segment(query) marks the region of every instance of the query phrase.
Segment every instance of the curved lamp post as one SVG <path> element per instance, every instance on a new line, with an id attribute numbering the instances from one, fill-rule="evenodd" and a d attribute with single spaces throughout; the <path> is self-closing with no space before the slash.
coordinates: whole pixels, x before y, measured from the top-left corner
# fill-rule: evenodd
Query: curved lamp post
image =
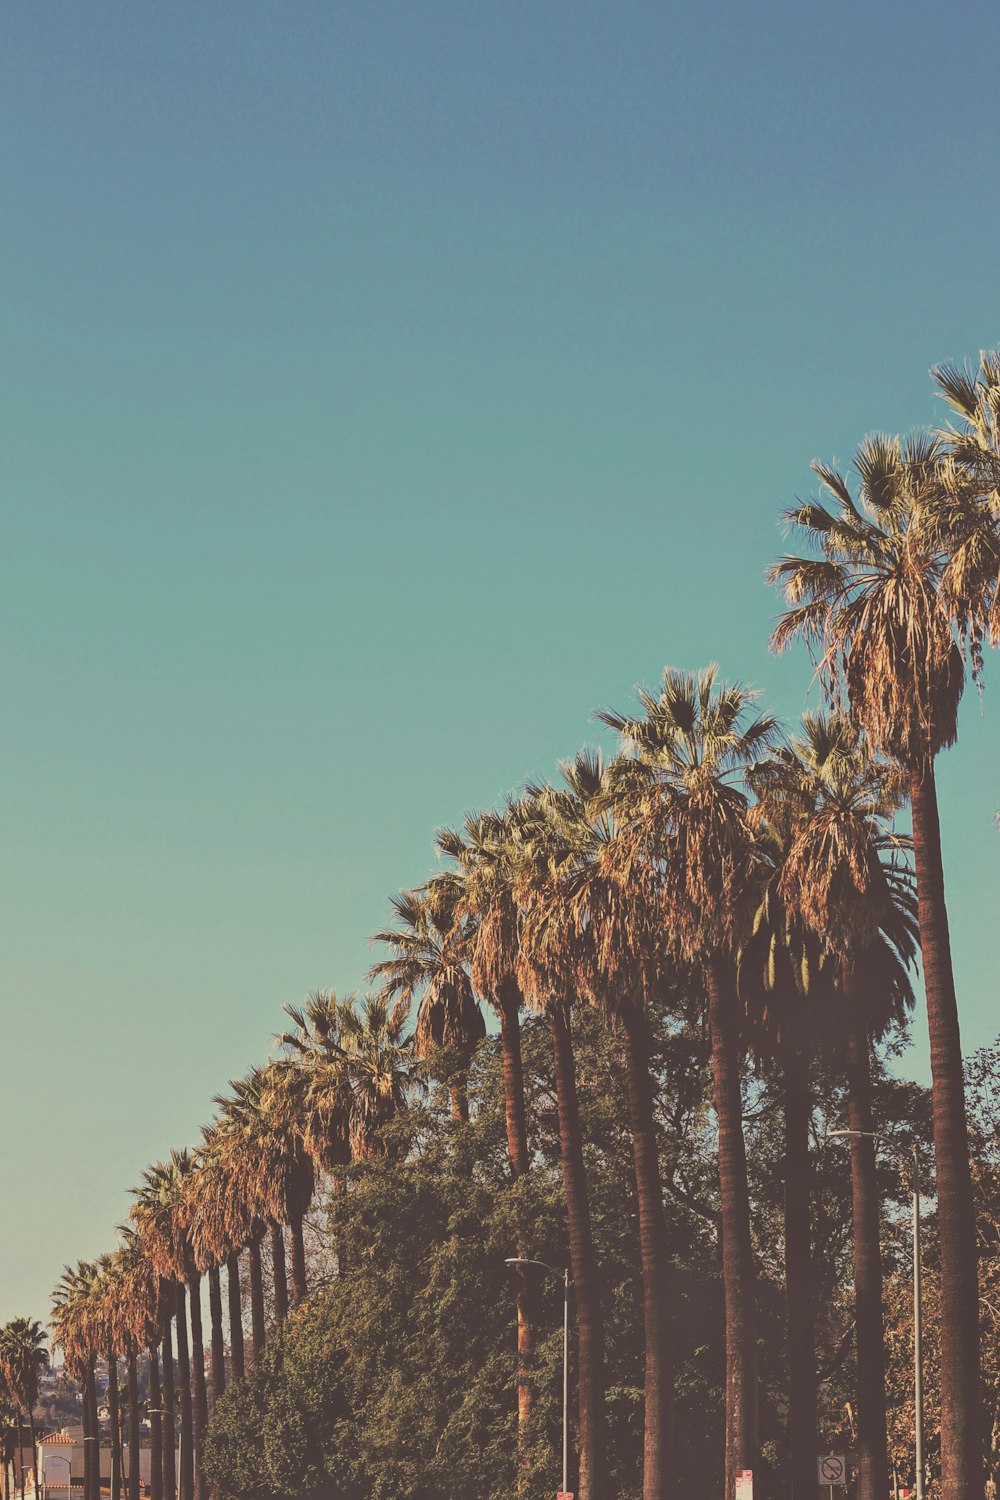
<path id="1" fill-rule="evenodd" d="M 512 1266 L 540 1268 L 557 1277 L 562 1277 L 564 1285 L 563 1394 L 562 1488 L 563 1493 L 568 1493 L 568 1400 L 569 1378 L 569 1295 L 570 1279 L 568 1266 L 561 1270 L 538 1260 L 519 1258 L 507 1258 L 505 1263 Z"/>
<path id="2" fill-rule="evenodd" d="M 67 1468 L 67 1493 L 71 1500 L 72 1494 L 72 1468 L 71 1459 L 59 1454 L 51 1454 L 48 1461 L 65 1464 Z M 42 1490 L 43 1496 L 47 1500 L 47 1484 L 45 1470 L 41 1471 Z"/>
<path id="3" fill-rule="evenodd" d="M 916 1500 L 925 1500 L 923 1392 L 921 1266 L 921 1209 L 918 1148 L 915 1144 L 912 1149 L 912 1248 L 913 1270 L 915 1459 L 915 1480 Z M 828 1131 L 829 1137 L 843 1139 L 870 1139 L 878 1143 L 882 1138 L 877 1132 L 839 1129 Z"/>

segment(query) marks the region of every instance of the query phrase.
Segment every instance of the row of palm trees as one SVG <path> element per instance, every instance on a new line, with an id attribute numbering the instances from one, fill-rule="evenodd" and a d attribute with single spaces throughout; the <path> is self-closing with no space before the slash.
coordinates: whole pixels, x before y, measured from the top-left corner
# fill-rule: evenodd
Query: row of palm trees
<path id="1" fill-rule="evenodd" d="M 85 1421 L 96 1434 L 95 1360 L 132 1369 L 141 1348 L 148 1357 L 155 1496 L 201 1497 L 200 1452 L 211 1400 L 259 1359 L 266 1337 L 263 1245 L 268 1244 L 274 1325 L 307 1295 L 303 1220 L 320 1178 L 337 1188 L 351 1162 L 394 1149 L 389 1126 L 415 1080 L 414 1059 L 448 1065 L 455 1129 L 469 1118 L 465 1074 L 489 1008 L 499 1021 L 511 1179 L 532 1171 L 520 1050 L 520 1017 L 525 1004 L 546 1017 L 551 1040 L 577 1329 L 579 1493 L 583 1500 L 606 1500 L 604 1332 L 573 1053 L 573 1007 L 594 1004 L 623 1037 L 637 1198 L 645 1349 L 643 1500 L 662 1500 L 669 1488 L 673 1364 L 670 1329 L 673 1298 L 657 1141 L 650 1005 L 700 1012 L 711 1034 L 726 1335 L 725 1485 L 731 1498 L 736 1470 L 759 1470 L 756 1296 L 741 1089 L 748 1054 L 767 1075 L 783 1103 L 786 1145 L 785 1251 L 791 1489 L 796 1500 L 816 1496 L 817 1408 L 810 1205 L 811 1075 L 819 1059 L 841 1070 L 849 1086 L 858 1362 L 859 1500 L 883 1500 L 888 1488 L 879 1218 L 871 1110 L 871 1048 L 913 1003 L 910 974 L 919 945 L 930 1029 L 942 1288 L 942 1497 L 970 1500 L 982 1483 L 975 1243 L 958 1022 L 943 881 L 934 770 L 937 753 L 955 740 L 966 659 L 979 676 L 984 641 L 1000 639 L 1000 358 L 985 355 L 977 374 L 939 369 L 936 380 L 958 416 L 957 426 L 932 438 L 866 440 L 855 459 L 855 481 L 817 464 L 827 499 L 793 507 L 785 520 L 809 545 L 774 567 L 788 604 L 772 644 L 806 639 L 831 702 L 790 739 L 744 687 L 722 683 L 713 667 L 693 677 L 667 668 L 657 692 L 640 693 L 636 710 L 597 715 L 620 739 L 613 759 L 587 750 L 562 767 L 558 784 L 531 783 L 498 810 L 474 814 L 436 838 L 443 867 L 420 888 L 397 896 L 364 1002 L 319 993 L 290 1014 L 280 1056 L 231 1086 L 196 1152 L 177 1152 L 144 1174 L 118 1251 L 66 1274 L 56 1295 L 55 1331 L 85 1388 Z M 522 1434 L 532 1421 L 532 1301 L 525 1283 L 517 1289 L 518 1417 Z M 163 1434 L 177 1404 L 181 1423 L 180 1475 Z M 207 1383 L 201 1277 L 209 1279 L 211 1381 Z M 249 1282 L 249 1340 L 244 1343 L 241 1260 Z M 895 832 L 895 816 L 909 802 L 913 839 Z M 227 1271 L 228 1369 L 220 1276 Z M 517 1255 L 532 1254 L 525 1227 Z"/>

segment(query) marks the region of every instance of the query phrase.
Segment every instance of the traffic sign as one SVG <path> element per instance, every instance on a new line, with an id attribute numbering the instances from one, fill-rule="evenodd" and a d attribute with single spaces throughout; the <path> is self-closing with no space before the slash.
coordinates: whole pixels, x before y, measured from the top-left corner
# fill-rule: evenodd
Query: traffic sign
<path id="1" fill-rule="evenodd" d="M 574 1500 L 574 1495 L 569 1492 L 557 1492 L 556 1500 Z"/>
<path id="2" fill-rule="evenodd" d="M 845 1486 L 847 1482 L 846 1475 L 846 1458 L 842 1455 L 828 1455 L 818 1459 L 818 1482 L 823 1485 L 830 1486 Z"/>
<path id="3" fill-rule="evenodd" d="M 753 1470 L 741 1470 L 735 1472 L 735 1500 L 753 1500 Z"/>

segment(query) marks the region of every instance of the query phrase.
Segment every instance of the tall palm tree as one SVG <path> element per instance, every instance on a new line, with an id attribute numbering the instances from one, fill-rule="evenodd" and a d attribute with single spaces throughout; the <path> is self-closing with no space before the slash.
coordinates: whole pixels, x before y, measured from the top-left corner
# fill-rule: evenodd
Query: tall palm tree
<path id="1" fill-rule="evenodd" d="M 391 898 L 398 925 L 376 932 L 371 943 L 387 946 L 392 956 L 375 962 L 368 975 L 386 996 L 418 1005 L 413 1040 L 414 1056 L 425 1060 L 443 1049 L 455 1059 L 458 1067 L 451 1083 L 452 1118 L 458 1123 L 468 1122 L 468 1066 L 474 1047 L 485 1035 L 485 1023 L 469 978 L 462 920 L 456 910 L 457 889 L 453 881 L 436 879 L 419 890 L 406 890 Z"/>
<path id="2" fill-rule="evenodd" d="M 623 1037 L 636 1188 L 643 1291 L 645 1370 L 643 1500 L 663 1500 L 669 1487 L 672 1398 L 672 1368 L 670 1342 L 671 1270 L 668 1252 L 654 1105 L 656 1089 L 652 1063 L 653 1037 L 647 1003 L 651 994 L 666 994 L 671 979 L 665 959 L 658 873 L 650 862 L 636 863 L 633 844 L 614 816 L 614 766 L 608 774 L 599 753 L 585 751 L 561 767 L 566 788 L 544 793 L 550 815 L 564 827 L 572 853 L 563 864 L 561 900 L 567 902 L 571 919 L 567 957 L 575 969 L 575 988 L 619 1026 Z"/>
<path id="3" fill-rule="evenodd" d="M 851 1154 L 858 1383 L 858 1500 L 878 1500 L 888 1488 L 880 1220 L 871 1101 L 871 1047 L 892 1025 L 901 1025 L 914 1000 L 908 971 L 917 949 L 915 902 L 907 863 L 908 841 L 894 833 L 893 822 L 904 797 L 896 769 L 876 759 L 854 727 L 841 715 L 806 715 L 802 735 L 777 751 L 753 779 L 764 815 L 781 840 L 782 856 L 773 891 L 788 920 L 801 924 L 824 951 L 824 963 L 836 994 L 823 997 L 822 1036 L 847 1074 Z M 808 1472 L 815 1478 L 811 1451 Z M 813 952 L 812 970 L 821 968 Z"/>
<path id="4" fill-rule="evenodd" d="M 523 1178 L 530 1169 L 520 1022 L 524 1000 L 515 974 L 520 935 L 520 909 L 513 890 L 512 842 L 515 820 L 512 808 L 468 815 L 462 830 L 444 829 L 437 834 L 438 851 L 454 863 L 449 875 L 456 889 L 455 915 L 462 924 L 474 990 L 490 1004 L 499 1019 L 507 1144 L 512 1180 Z M 519 1268 L 516 1283 L 518 1374 L 517 1390 L 519 1446 L 523 1457 L 534 1397 L 530 1368 L 534 1347 L 533 1300 L 528 1275 Z M 518 1257 L 531 1258 L 526 1234 L 520 1233 L 517 1245 Z"/>
<path id="5" fill-rule="evenodd" d="M 970 646 L 976 672 L 980 668 L 983 638 L 1000 645 L 1000 353 L 982 352 L 977 372 L 944 364 L 931 371 L 939 389 L 961 424 L 948 427 L 939 434 L 947 455 L 944 474 L 945 483 L 925 508 L 924 529 L 932 544 L 942 547 L 946 559 L 942 580 L 942 594 L 960 632 Z"/>
<path id="6" fill-rule="evenodd" d="M 637 865 L 647 860 L 660 869 L 665 929 L 683 960 L 701 965 L 704 972 L 712 1046 L 715 1103 L 719 1136 L 719 1168 L 727 1358 L 725 1467 L 727 1496 L 733 1494 L 735 1470 L 756 1468 L 759 1445 L 755 1275 L 751 1244 L 746 1155 L 742 1124 L 741 1065 L 743 1042 L 736 979 L 736 954 L 747 925 L 755 871 L 755 854 L 743 777 L 779 737 L 776 722 L 768 715 L 750 717 L 755 695 L 740 686 L 717 684 L 717 668 L 711 667 L 694 676 L 665 668 L 659 693 L 639 692 L 640 716 L 604 711 L 598 717 L 622 736 L 624 752 L 618 768 L 619 801 L 635 844 Z"/>
<path id="7" fill-rule="evenodd" d="M 75 1267 L 66 1267 L 54 1291 L 51 1321 L 55 1344 L 63 1349 L 66 1371 L 81 1384 L 82 1392 L 82 1418 L 84 1438 L 84 1500 L 100 1500 L 100 1428 L 98 1420 L 94 1371 L 96 1353 L 99 1346 L 99 1270 L 95 1263 L 79 1261 Z"/>
<path id="8" fill-rule="evenodd" d="M 224 1156 L 221 1139 L 214 1125 L 203 1129 L 203 1141 L 199 1151 L 199 1168 L 189 1195 L 192 1242 L 197 1264 L 208 1274 L 211 1340 L 212 1405 L 225 1390 L 225 1342 L 222 1315 L 220 1269 L 234 1250 L 228 1231 L 227 1214 L 228 1198 L 235 1189 Z"/>
<path id="9" fill-rule="evenodd" d="M 904 441 L 877 435 L 864 441 L 853 463 L 859 480 L 855 499 L 844 475 L 823 465 L 814 466 L 830 499 L 829 507 L 814 500 L 786 511 L 785 521 L 816 542 L 820 556 L 786 556 L 773 567 L 771 577 L 783 586 L 789 608 L 771 638 L 777 650 L 799 636 L 818 652 L 818 672 L 832 696 L 845 694 L 853 720 L 864 730 L 874 750 L 895 762 L 908 776 L 917 881 L 922 962 L 930 1039 L 933 1120 L 941 1261 L 942 1500 L 970 1500 L 982 1485 L 981 1390 L 977 1256 L 958 1011 L 951 955 L 935 776 L 935 756 L 957 739 L 957 712 L 964 684 L 963 660 L 942 582 L 948 557 L 929 540 L 923 517 L 933 511 L 945 486 L 939 445 L 921 435 Z"/>
<path id="10" fill-rule="evenodd" d="M 231 1082 L 231 1095 L 215 1099 L 227 1121 L 225 1138 L 231 1161 L 236 1152 L 241 1187 L 251 1218 L 268 1223 L 272 1230 L 272 1255 L 276 1286 L 276 1315 L 280 1323 L 288 1307 L 282 1305 L 285 1273 L 283 1225 L 290 1225 L 292 1249 L 292 1302 L 297 1306 L 306 1293 L 303 1224 L 315 1187 L 315 1168 L 305 1143 L 304 1088 L 301 1072 L 285 1060 L 254 1069 L 243 1079 Z"/>
<path id="11" fill-rule="evenodd" d="M 144 1172 L 141 1186 L 134 1190 L 130 1217 L 156 1273 L 171 1284 L 177 1339 L 178 1386 L 181 1438 L 181 1470 L 179 1478 L 179 1500 L 195 1500 L 196 1484 L 200 1484 L 200 1439 L 195 1418 L 204 1401 L 204 1353 L 201 1335 L 199 1276 L 195 1268 L 193 1248 L 190 1237 L 190 1212 L 187 1197 L 187 1180 L 197 1168 L 191 1152 L 173 1150 L 168 1161 L 155 1164 Z M 185 1287 L 191 1285 L 191 1342 L 189 1346 Z"/>
<path id="12" fill-rule="evenodd" d="M 546 1016 L 551 1037 L 571 1269 L 577 1313 L 579 1490 L 582 1500 L 606 1500 L 606 1384 L 604 1327 L 585 1167 L 572 1035 L 572 1005 L 577 993 L 577 971 L 573 956 L 574 922 L 564 877 L 575 856 L 574 829 L 560 813 L 554 798 L 544 788 L 532 787 L 519 805 L 515 892 L 522 912 L 517 965 L 517 980 L 527 1002 Z"/>

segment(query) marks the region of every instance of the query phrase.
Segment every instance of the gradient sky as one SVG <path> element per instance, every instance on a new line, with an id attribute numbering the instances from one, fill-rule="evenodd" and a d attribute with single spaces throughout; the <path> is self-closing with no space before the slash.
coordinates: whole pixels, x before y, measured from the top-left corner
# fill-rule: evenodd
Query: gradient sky
<path id="1" fill-rule="evenodd" d="M 8 0 L 0 10 L 2 405 L 0 596 L 0 990 L 2 1005 L 0 1316 L 42 1315 L 63 1262 L 106 1250 L 144 1165 L 196 1137 L 216 1091 L 266 1053 L 283 1004 L 318 986 L 358 986 L 391 892 L 429 873 L 433 831 L 598 737 L 588 715 L 654 681 L 665 662 L 692 669 L 714 659 L 794 719 L 810 692 L 804 657 L 770 658 L 765 643 L 777 605 L 762 576 L 781 545 L 777 509 L 808 489 L 810 458 L 848 459 L 865 432 L 930 423 L 940 416 L 927 368 L 997 343 L 997 6 L 985 3 L 707 3 L 236 0 L 63 4 Z M 966 1046 L 990 1041 L 997 1026 L 997 687 L 966 701 L 961 744 L 940 762 L 947 865 Z M 908 1065 L 923 1076 L 926 1051 L 919 1017 Z"/>

